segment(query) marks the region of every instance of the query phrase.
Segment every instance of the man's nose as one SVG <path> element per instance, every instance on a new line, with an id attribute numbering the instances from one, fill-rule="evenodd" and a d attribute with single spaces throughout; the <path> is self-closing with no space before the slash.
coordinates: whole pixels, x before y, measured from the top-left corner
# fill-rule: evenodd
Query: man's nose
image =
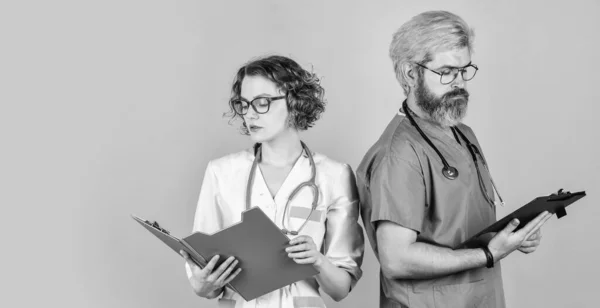
<path id="1" fill-rule="evenodd" d="M 456 77 L 454 81 L 452 83 L 452 88 L 462 88 L 462 89 L 466 88 L 466 81 L 464 80 L 462 75 L 461 72 L 459 72 Z"/>

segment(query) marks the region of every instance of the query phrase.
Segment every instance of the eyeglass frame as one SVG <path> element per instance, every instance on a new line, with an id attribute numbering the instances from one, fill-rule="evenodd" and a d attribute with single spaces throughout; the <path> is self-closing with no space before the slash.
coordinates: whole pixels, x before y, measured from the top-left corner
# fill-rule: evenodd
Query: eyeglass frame
<path id="1" fill-rule="evenodd" d="M 266 96 L 260 96 L 256 97 L 250 101 L 242 97 L 237 98 L 230 101 L 233 110 L 237 115 L 242 116 L 246 115 L 249 112 L 243 113 L 243 114 L 238 112 L 234 106 L 235 101 L 241 101 L 246 103 L 258 114 L 266 114 L 270 110 L 270 106 L 273 101 L 285 98 L 287 97 L 284 95 L 281 96 L 276 96 L 272 97 Z M 254 102 L 259 99 L 266 99 L 267 101 L 267 108 L 265 112 L 259 112 L 254 104 Z"/>
<path id="2" fill-rule="evenodd" d="M 461 77 L 464 81 L 468 81 L 472 80 L 475 76 L 478 70 L 478 66 L 474 64 L 470 63 L 463 67 L 446 67 L 448 68 L 455 72 L 452 80 L 446 83 L 442 83 L 442 79 L 445 74 L 441 73 L 429 68 L 421 63 L 415 62 L 415 64 L 432 72 L 440 76 L 440 83 L 443 85 L 447 85 L 453 82 L 457 77 L 459 72 L 461 73 Z M 467 79 L 465 79 L 463 75 L 468 67 L 473 67 L 475 70 L 475 72 L 471 78 Z"/>

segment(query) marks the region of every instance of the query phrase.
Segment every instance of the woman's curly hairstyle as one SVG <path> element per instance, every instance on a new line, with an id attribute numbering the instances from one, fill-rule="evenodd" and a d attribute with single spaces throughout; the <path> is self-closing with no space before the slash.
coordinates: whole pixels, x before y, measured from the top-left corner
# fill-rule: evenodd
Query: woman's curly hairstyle
<path id="1" fill-rule="evenodd" d="M 289 58 L 281 56 L 268 56 L 251 61 L 240 68 L 235 76 L 232 88 L 231 97 L 229 102 L 230 111 L 224 114 L 232 119 L 230 122 L 239 117 L 242 121 L 241 132 L 246 135 L 250 134 L 242 117 L 236 114 L 233 108 L 233 101 L 241 96 L 241 87 L 243 79 L 247 76 L 261 76 L 273 82 L 284 94 L 286 98 L 288 110 L 290 114 L 289 123 L 298 130 L 305 130 L 314 125 L 314 123 L 325 109 L 324 90 L 317 75 L 305 70 L 297 63 L 293 60 Z"/>

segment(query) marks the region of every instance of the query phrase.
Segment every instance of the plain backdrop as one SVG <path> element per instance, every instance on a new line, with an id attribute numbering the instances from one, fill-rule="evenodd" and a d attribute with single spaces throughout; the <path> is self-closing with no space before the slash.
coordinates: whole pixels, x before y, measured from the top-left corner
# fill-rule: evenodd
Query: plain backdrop
<path id="1" fill-rule="evenodd" d="M 305 1 L 159 1 L 155 0 L 57 1 L 3 2 L 0 6 L 0 158 L 2 243 L 0 307 L 216 307 L 216 303 L 194 296 L 186 278 L 182 260 L 131 219 L 130 213 L 159 222 L 177 236 L 189 235 L 204 170 L 209 160 L 250 146 L 251 142 L 224 118 L 232 79 L 238 67 L 253 57 L 269 54 L 288 55 L 321 76 L 328 103 L 324 117 L 302 137 L 312 149 L 355 167 L 400 106 L 403 97 L 387 53 L 393 32 L 411 17 L 426 10 L 445 9 L 461 15 L 476 31 L 474 62 L 481 68 L 469 85 L 471 97 L 466 123 L 475 130 L 507 206 L 497 210 L 500 218 L 539 195 L 546 195 L 562 188 L 572 191 L 586 190 L 588 196 L 567 209 L 568 215 L 561 220 L 551 219 L 543 229 L 544 239 L 538 251 L 530 255 L 514 254 L 502 261 L 507 307 L 597 307 L 600 244 L 598 240 L 600 149 L 597 123 L 600 100 L 599 22 L 600 1 Z M 364 275 L 352 293 L 339 304 L 327 299 L 328 307 L 376 307 L 379 295 L 378 264 L 368 243 L 363 266 Z"/>

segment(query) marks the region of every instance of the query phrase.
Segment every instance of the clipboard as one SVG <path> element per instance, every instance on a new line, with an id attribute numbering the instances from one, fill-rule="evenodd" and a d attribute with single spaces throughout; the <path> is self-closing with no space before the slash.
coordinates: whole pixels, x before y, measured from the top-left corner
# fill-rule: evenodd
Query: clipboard
<path id="1" fill-rule="evenodd" d="M 571 204 L 586 196 L 585 191 L 573 192 L 575 193 L 565 192 L 561 188 L 558 192 L 547 196 L 538 197 L 495 223 L 489 226 L 473 236 L 469 239 L 457 246 L 457 248 L 462 248 L 467 247 L 469 248 L 481 246 L 483 243 L 479 237 L 487 233 L 498 232 L 503 229 L 512 219 L 517 218 L 520 222 L 520 223 L 515 230 L 516 231 L 523 227 L 541 213 L 547 211 L 552 214 L 556 214 L 557 218 L 559 219 L 566 216 L 566 207 Z"/>
<path id="2" fill-rule="evenodd" d="M 215 269 L 228 258 L 233 255 L 239 262 L 237 267 L 244 269 L 227 286 L 239 294 L 244 300 L 248 301 L 298 281 L 309 278 L 319 273 L 312 265 L 304 264 L 298 264 L 288 257 L 285 248 L 289 246 L 289 239 L 266 215 L 260 208 L 255 207 L 242 212 L 242 221 L 229 227 L 212 234 L 196 232 L 182 239 L 177 238 L 161 227 L 156 222 L 152 223 L 132 215 L 134 219 L 178 254 L 180 250 L 185 250 L 199 266 L 204 267 L 216 254 L 220 256 Z"/>

